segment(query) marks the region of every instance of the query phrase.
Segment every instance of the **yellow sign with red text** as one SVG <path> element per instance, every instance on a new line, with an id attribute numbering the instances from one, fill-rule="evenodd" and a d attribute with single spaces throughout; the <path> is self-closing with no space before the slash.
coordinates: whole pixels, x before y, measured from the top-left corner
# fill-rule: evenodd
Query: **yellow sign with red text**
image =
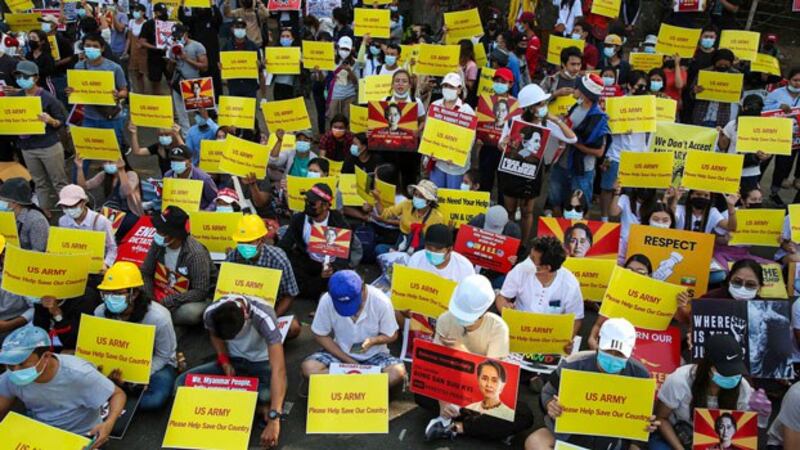
<path id="1" fill-rule="evenodd" d="M 20 97 L 4 96 L 0 96 L 0 135 L 8 135 L 17 136 L 23 134 L 40 135 L 45 133 L 45 123 L 38 118 L 42 113 L 42 107 L 41 98 L 37 96 L 33 97 L 24 96 Z"/>
<path id="2" fill-rule="evenodd" d="M 724 73 L 706 70 L 700 70 L 698 77 L 697 85 L 703 89 L 696 95 L 696 99 L 700 100 L 715 101 L 725 103 L 735 103 L 739 102 L 741 95 L 743 83 L 743 74 L 739 73 Z"/>
<path id="3" fill-rule="evenodd" d="M 162 210 L 173 204 L 179 207 L 188 213 L 195 212 L 200 209 L 200 204 L 203 188 L 203 182 L 200 180 L 186 179 L 169 177 L 163 179 L 162 198 Z"/>
<path id="4" fill-rule="evenodd" d="M 89 272 L 90 258 L 87 254 L 56 254 L 25 250 L 15 246 L 6 246 L 4 269 L 2 280 L 2 289 L 17 295 L 39 298 L 48 296 L 62 299 L 78 297 L 84 294 Z"/>
<path id="5" fill-rule="evenodd" d="M 459 166 L 464 166 L 470 154 L 475 137 L 475 130 L 439 119 L 428 117 L 423 132 L 418 150 L 420 154 L 431 156 L 439 160 L 446 161 Z"/>
<path id="6" fill-rule="evenodd" d="M 656 118 L 657 122 L 676 122 L 677 101 L 667 98 L 656 98 Z"/>
<path id="7" fill-rule="evenodd" d="M 269 129 L 274 130 L 282 129 L 286 132 L 292 132 L 304 130 L 312 128 L 305 102 L 304 97 L 297 97 L 289 100 L 273 101 L 262 101 L 261 105 L 265 120 Z"/>
<path id="8" fill-rule="evenodd" d="M 244 177 L 255 174 L 257 179 L 265 176 L 270 151 L 270 147 L 239 138 L 229 135 L 226 139 L 226 145 L 219 163 L 219 167 L 220 171 L 233 175 Z"/>
<path id="9" fill-rule="evenodd" d="M 353 24 L 354 28 L 354 36 L 360 36 L 369 35 L 373 38 L 389 39 L 390 35 L 390 18 L 391 12 L 387 9 L 361 8 L 355 8 Z"/>
<path id="10" fill-rule="evenodd" d="M 302 62 L 305 69 L 311 70 L 318 69 L 316 70 L 332 71 L 336 69 L 334 45 L 332 42 L 323 42 L 302 40 Z"/>
<path id="11" fill-rule="evenodd" d="M 265 267 L 247 265 L 228 262 L 224 262 L 220 267 L 218 279 L 214 295 L 215 300 L 226 295 L 236 294 L 256 297 L 263 300 L 271 306 L 275 304 L 282 275 L 282 271 Z"/>
<path id="12" fill-rule="evenodd" d="M 95 160 L 116 162 L 122 155 L 120 151 L 116 135 L 115 130 L 111 129 L 91 128 L 72 125 L 69 129 L 75 149 L 81 159 L 88 160 Z"/>
<path id="13" fill-rule="evenodd" d="M 312 375 L 309 383 L 306 434 L 386 434 L 389 430 L 389 412 L 388 373 L 376 374 L 350 374 L 332 375 L 326 374 Z"/>
<path id="14" fill-rule="evenodd" d="M 216 140 L 204 139 L 200 141 L 200 159 L 199 168 L 207 173 L 224 173 L 219 167 L 220 161 L 227 146 L 226 140 Z"/>
<path id="15" fill-rule="evenodd" d="M 672 182 L 674 158 L 674 152 L 644 152 L 622 151 L 620 156 L 619 171 L 619 182 L 621 186 L 626 187 L 649 188 L 668 188 Z"/>
<path id="16" fill-rule="evenodd" d="M 730 49 L 738 59 L 749 61 L 754 61 L 757 57 L 759 47 L 760 33 L 751 31 L 726 29 L 721 32 L 720 40 L 718 48 Z"/>
<path id="17" fill-rule="evenodd" d="M 792 204 L 788 206 L 790 227 L 791 233 L 791 241 L 796 243 L 800 243 L 800 204 Z M 8 239 L 8 236 L 5 237 Z"/>
<path id="18" fill-rule="evenodd" d="M 47 246 L 47 253 L 72 255 L 77 254 L 84 254 L 90 257 L 89 273 L 99 273 L 103 271 L 104 265 L 106 233 L 102 231 L 96 231 L 58 227 L 50 227 L 49 230 Z"/>
<path id="19" fill-rule="evenodd" d="M 443 189 L 438 190 L 437 194 L 439 207 L 439 211 L 450 226 L 456 228 L 467 223 L 476 216 L 487 212 L 490 205 L 490 193 L 485 191 L 463 191 L 459 189 Z"/>
<path id="20" fill-rule="evenodd" d="M 773 56 L 767 54 L 757 53 L 755 61 L 751 62 L 750 68 L 752 72 L 759 72 L 777 76 L 781 76 L 780 62 Z"/>
<path id="21" fill-rule="evenodd" d="M 463 39 L 468 39 L 479 36 L 483 36 L 484 32 L 479 13 L 476 7 L 471 9 L 444 13 L 444 22 L 447 29 L 446 39 L 448 43 L 456 44 Z"/>
<path id="22" fill-rule="evenodd" d="M 434 76 L 443 76 L 450 72 L 459 70 L 460 45 L 447 45 L 419 44 L 419 54 L 415 70 L 416 74 Z"/>
<path id="23" fill-rule="evenodd" d="M 630 64 L 634 70 L 640 70 L 646 73 L 655 68 L 662 68 L 664 54 L 654 53 L 634 52 L 629 55 Z"/>
<path id="24" fill-rule="evenodd" d="M 395 265 L 393 270 L 391 290 L 391 299 L 395 310 L 401 311 L 408 310 L 430 317 L 436 318 L 447 310 L 452 293 L 457 283 L 439 276 L 430 272 L 401 265 Z"/>
<path id="25" fill-rule="evenodd" d="M 568 257 L 563 264 L 565 268 L 569 269 L 578 280 L 580 284 L 581 292 L 585 300 L 598 302 L 602 300 L 608 285 L 612 273 L 617 266 L 614 259 L 583 258 L 579 257 Z"/>
<path id="26" fill-rule="evenodd" d="M 0 448 L 7 450 L 83 450 L 91 443 L 89 438 L 76 434 L 42 423 L 18 413 L 10 411 L 0 423 L 0 436 L 4 437 L 0 444 Z"/>
<path id="27" fill-rule="evenodd" d="M 621 317 L 627 319 L 635 326 L 641 328 L 661 331 L 667 328 L 677 309 L 677 295 L 686 290 L 686 288 L 661 281 L 652 278 L 618 266 L 612 273 L 607 290 L 603 298 L 600 314 L 606 318 Z"/>
<path id="28" fill-rule="evenodd" d="M 303 211 L 305 206 L 305 197 L 304 193 L 312 188 L 316 184 L 321 183 L 329 186 L 333 194 L 336 188 L 336 177 L 311 178 L 292 176 L 287 176 L 287 196 L 289 209 L 293 211 Z M 331 202 L 331 207 L 336 209 L 336 196 L 334 195 Z"/>
<path id="29" fill-rule="evenodd" d="M 621 0 L 594 0 L 591 7 L 591 13 L 607 17 L 612 19 L 616 19 L 619 15 L 620 7 Z"/>
<path id="30" fill-rule="evenodd" d="M 124 381 L 137 384 L 148 384 L 150 379 L 156 327 L 152 325 L 148 325 L 83 314 L 81 316 L 75 354 L 80 357 L 102 368 L 103 375 L 107 375 L 116 369 L 120 370 Z"/>
<path id="31" fill-rule="evenodd" d="M 609 119 L 609 125 L 612 134 L 641 133 L 656 132 L 656 96 L 631 96 L 609 97 L 605 99 L 605 106 Z"/>
<path id="32" fill-rule="evenodd" d="M 779 155 L 790 155 L 792 150 L 794 119 L 777 117 L 741 116 L 738 119 L 736 151 L 740 153 L 753 153 L 759 151 L 770 154 Z"/>
<path id="33" fill-rule="evenodd" d="M 586 41 L 562 37 L 552 34 L 549 38 L 547 53 L 547 62 L 556 65 L 561 65 L 561 53 L 564 48 L 572 47 L 576 47 L 580 50 L 583 51 Z"/>
<path id="34" fill-rule="evenodd" d="M 221 76 L 222 80 L 235 79 L 258 79 L 258 53 L 255 51 L 222 51 L 220 54 Z"/>
<path id="35" fill-rule="evenodd" d="M 236 244 L 232 238 L 236 230 L 237 225 L 243 214 L 240 212 L 229 212 L 231 213 L 200 211 L 190 213 L 190 225 L 191 235 L 201 243 L 212 253 L 226 253 L 228 250 L 236 248 Z"/>
<path id="36" fill-rule="evenodd" d="M 781 241 L 781 235 L 785 216 L 784 209 L 738 209 L 736 212 L 736 218 L 737 226 L 736 231 L 732 233 L 730 245 L 754 245 L 770 247 L 776 247 L 780 245 Z"/>
<path id="37" fill-rule="evenodd" d="M 0 212 L 0 232 L 6 241 L 6 245 L 11 245 L 19 247 L 18 229 L 15 216 L 12 211 Z"/>
<path id="38" fill-rule="evenodd" d="M 69 104 L 97 105 L 112 106 L 116 104 L 113 94 L 115 86 L 114 72 L 109 70 L 85 70 L 69 69 L 67 72 L 67 86 L 73 89 L 69 96 Z"/>
<path id="39" fill-rule="evenodd" d="M 174 125 L 172 96 L 166 95 L 148 95 L 132 93 L 129 95 L 131 120 L 133 124 L 143 127 L 149 127 L 167 129 L 171 129 Z"/>
<path id="40" fill-rule="evenodd" d="M 508 307 L 502 309 L 502 317 L 509 329 L 509 343 L 511 352 L 529 355 L 538 354 L 565 354 L 565 347 L 572 342 L 574 325 L 574 314 L 541 314 L 516 310 Z"/>
<path id="41" fill-rule="evenodd" d="M 736 154 L 727 154 L 692 150 L 687 152 L 681 184 L 682 187 L 689 189 L 703 190 L 712 192 L 733 194 L 739 191 L 743 160 L 744 155 Z"/>
<path id="42" fill-rule="evenodd" d="M 301 50 L 299 47 L 265 47 L 265 63 L 267 72 L 274 75 L 295 75 L 300 74 Z"/>
<path id="43" fill-rule="evenodd" d="M 700 38 L 701 30 L 697 29 L 682 28 L 664 23 L 661 23 L 657 38 L 656 51 L 658 53 L 669 55 L 679 54 L 680 58 L 692 58 L 697 48 L 697 44 Z"/>
<path id="44" fill-rule="evenodd" d="M 218 124 L 221 126 L 233 126 L 237 128 L 253 130 L 255 126 L 256 98 L 244 97 L 225 96 L 223 95 L 219 97 L 218 112 Z"/>

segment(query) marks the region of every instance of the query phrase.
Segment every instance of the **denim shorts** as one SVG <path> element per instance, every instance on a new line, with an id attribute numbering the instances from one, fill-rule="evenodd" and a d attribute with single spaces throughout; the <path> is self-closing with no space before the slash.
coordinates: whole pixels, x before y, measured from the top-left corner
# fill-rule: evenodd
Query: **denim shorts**
<path id="1" fill-rule="evenodd" d="M 601 189 L 605 191 L 609 191 L 613 190 L 615 183 L 618 177 L 619 166 L 619 162 L 611 160 L 609 160 L 609 164 L 607 169 L 602 172 L 601 179 Z"/>
<path id="2" fill-rule="evenodd" d="M 379 353 L 363 361 L 358 361 L 358 364 L 365 365 L 377 366 L 383 369 L 389 366 L 400 364 L 403 364 L 403 361 L 387 352 L 385 353 Z M 315 360 L 329 367 L 333 363 L 343 363 L 331 353 L 321 350 L 307 357 L 306 360 Z"/>

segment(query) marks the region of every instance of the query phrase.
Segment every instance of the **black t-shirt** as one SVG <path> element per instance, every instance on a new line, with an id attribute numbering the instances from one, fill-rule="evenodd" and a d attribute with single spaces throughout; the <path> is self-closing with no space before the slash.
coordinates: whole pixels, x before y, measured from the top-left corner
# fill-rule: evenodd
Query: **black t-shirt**
<path id="1" fill-rule="evenodd" d="M 365 163 L 356 157 L 348 155 L 343 164 L 342 169 L 342 173 L 349 174 L 355 173 L 355 167 L 358 167 L 368 174 L 374 174 L 376 167 L 382 164 L 382 160 L 380 156 L 370 152 L 370 157 Z"/>
<path id="2" fill-rule="evenodd" d="M 147 147 L 147 148 L 151 155 L 155 155 L 158 157 L 158 161 L 159 167 L 163 176 L 167 171 L 171 170 L 169 157 L 163 157 L 159 154 L 158 149 L 162 146 L 158 143 L 155 143 Z M 167 155 L 167 151 L 165 151 L 164 154 Z"/>
<path id="3" fill-rule="evenodd" d="M 154 19 L 149 19 L 142 26 L 140 34 L 140 38 L 144 38 L 148 43 L 155 46 L 156 44 L 156 27 Z M 152 61 L 163 62 L 164 51 L 160 49 L 147 49 L 148 61 Z"/>
<path id="4" fill-rule="evenodd" d="M 60 59 L 70 58 L 74 56 L 74 42 L 66 36 L 63 32 L 57 32 L 56 39 Z M 61 66 L 56 65 L 54 76 L 65 76 L 67 70 L 71 68 L 72 62 Z"/>

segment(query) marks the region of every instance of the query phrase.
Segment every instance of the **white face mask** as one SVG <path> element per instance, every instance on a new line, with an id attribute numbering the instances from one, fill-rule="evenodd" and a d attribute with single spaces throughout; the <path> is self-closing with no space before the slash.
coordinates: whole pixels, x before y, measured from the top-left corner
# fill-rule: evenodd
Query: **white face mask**
<path id="1" fill-rule="evenodd" d="M 751 300 L 755 298 L 757 294 L 757 289 L 749 289 L 743 286 L 737 288 L 733 286 L 729 286 L 728 290 L 732 297 L 736 300 Z"/>
<path id="2" fill-rule="evenodd" d="M 339 58 L 345 59 L 349 57 L 351 52 L 349 51 L 351 50 L 340 50 L 339 49 L 338 54 L 341 57 Z"/>
<path id="3" fill-rule="evenodd" d="M 457 89 L 449 88 L 443 88 L 442 91 L 442 95 L 445 101 L 455 101 L 458 97 L 458 91 Z"/>
<path id="4" fill-rule="evenodd" d="M 661 222 L 652 222 L 651 221 L 650 226 L 657 228 L 663 229 L 667 229 L 670 228 L 670 224 L 669 223 Z"/>

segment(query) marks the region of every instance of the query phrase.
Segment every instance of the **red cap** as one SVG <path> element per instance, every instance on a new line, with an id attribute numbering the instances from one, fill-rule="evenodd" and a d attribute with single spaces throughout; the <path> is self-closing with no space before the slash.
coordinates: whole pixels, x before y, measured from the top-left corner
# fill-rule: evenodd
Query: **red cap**
<path id="1" fill-rule="evenodd" d="M 532 12 L 525 12 L 519 17 L 518 22 L 522 22 L 526 23 L 535 20 L 535 14 Z"/>
<path id="2" fill-rule="evenodd" d="M 778 36 L 774 33 L 770 33 L 766 35 L 766 39 L 768 42 L 772 42 L 774 43 L 778 41 Z"/>
<path id="3" fill-rule="evenodd" d="M 514 81 L 514 77 L 512 72 L 510 69 L 503 67 L 505 68 L 500 68 L 495 71 L 493 79 L 494 78 L 500 78 L 508 82 L 512 82 Z"/>

